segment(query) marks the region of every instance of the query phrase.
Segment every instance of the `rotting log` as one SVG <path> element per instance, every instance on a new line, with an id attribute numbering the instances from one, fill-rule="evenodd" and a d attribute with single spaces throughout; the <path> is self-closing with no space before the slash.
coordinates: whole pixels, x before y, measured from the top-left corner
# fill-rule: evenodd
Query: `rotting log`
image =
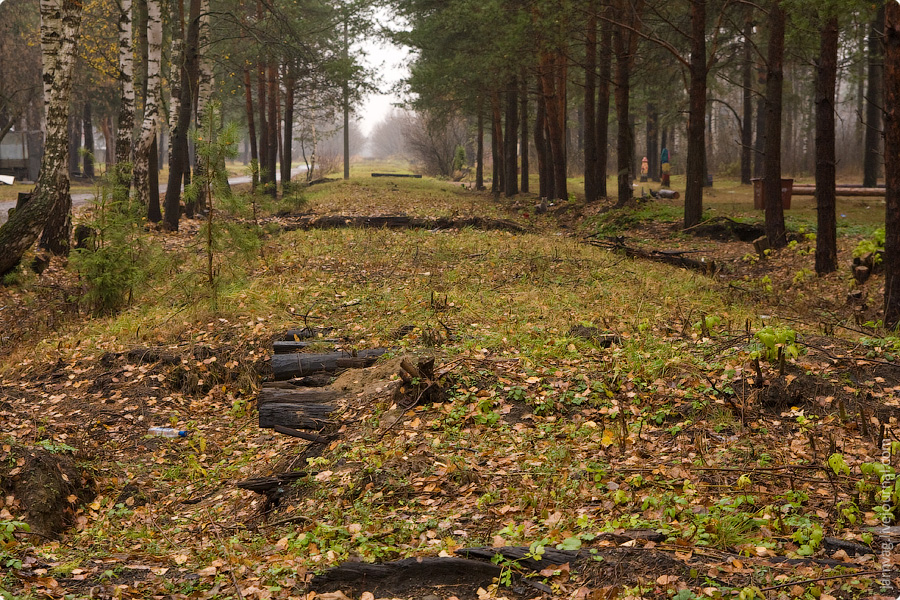
<path id="1" fill-rule="evenodd" d="M 837 197 L 885 197 L 885 188 L 844 187 L 837 187 L 835 191 Z M 815 186 L 803 186 L 794 185 L 792 189 L 792 194 L 799 196 L 811 196 L 815 195 Z"/>
<path id="2" fill-rule="evenodd" d="M 388 173 L 375 173 L 374 172 L 370 175 L 377 178 L 386 177 L 409 178 L 414 178 L 421 179 L 423 175 L 419 174 L 410 174 Z"/>
<path id="3" fill-rule="evenodd" d="M 404 387 L 401 391 L 405 392 L 412 399 L 407 405 L 407 409 L 417 405 L 428 404 L 442 401 L 444 397 L 444 391 L 438 382 L 434 372 L 435 357 L 431 357 L 414 364 L 407 358 L 401 359 L 399 375 L 404 383 Z"/>
<path id="4" fill-rule="evenodd" d="M 319 229 L 346 228 L 354 227 L 365 228 L 414 229 L 440 230 L 469 228 L 484 230 L 494 230 L 518 233 L 526 232 L 527 228 L 511 220 L 479 217 L 458 217 L 422 218 L 403 215 L 363 216 L 343 215 L 325 215 L 321 216 L 302 216 L 282 225 L 284 231 Z"/>
<path id="5" fill-rule="evenodd" d="M 292 353 L 311 347 L 318 346 L 316 345 L 334 344 L 338 343 L 340 340 L 333 338 L 323 338 L 312 341 L 277 341 L 273 342 L 273 349 L 276 354 L 283 354 Z"/>
<path id="6" fill-rule="evenodd" d="M 257 397 L 257 406 L 271 403 L 290 404 L 328 404 L 338 399 L 338 393 L 333 390 L 309 389 L 298 388 L 282 382 L 264 383 Z"/>
<path id="7" fill-rule="evenodd" d="M 648 250 L 626 246 L 621 240 L 607 241 L 587 238 L 586 243 L 601 248 L 622 253 L 631 258 L 639 258 L 668 264 L 700 272 L 707 275 L 715 274 L 716 266 L 714 261 L 707 261 L 703 258 L 697 259 L 684 256 L 695 251 L 670 250 Z"/>
<path id="8" fill-rule="evenodd" d="M 387 349 L 377 348 L 359 351 L 355 357 L 343 352 L 320 354 L 307 353 L 283 354 L 274 354 L 271 359 L 271 366 L 275 381 L 281 381 L 316 373 L 333 372 L 342 368 L 363 368 L 372 365 L 378 357 L 385 353 Z"/>
<path id="9" fill-rule="evenodd" d="M 244 480 L 237 483 L 236 487 L 261 494 L 267 494 L 291 483 L 308 475 L 314 475 L 317 473 L 309 473 L 305 471 L 292 471 L 269 477 L 261 477 Z"/>
<path id="10" fill-rule="evenodd" d="M 553 565 L 559 565 L 573 562 L 585 553 L 578 551 L 563 551 L 547 549 L 537 559 L 532 557 L 529 547 L 521 547 L 506 546 L 502 547 L 478 547 L 456 549 L 455 554 L 465 557 L 492 561 L 497 554 L 508 560 L 515 561 L 518 566 L 535 571 L 547 568 Z"/>
<path id="11" fill-rule="evenodd" d="M 334 411 L 333 405 L 311 404 L 268 403 L 260 405 L 258 409 L 259 421 L 259 427 L 263 429 L 285 426 L 294 429 L 320 430 L 333 422 L 327 419 L 328 415 Z"/>
<path id="12" fill-rule="evenodd" d="M 443 586 L 455 583 L 470 584 L 479 580 L 489 583 L 501 573 L 501 567 L 493 563 L 456 557 L 414 557 L 383 564 L 377 564 L 353 561 L 342 564 L 314 577 L 309 588 L 320 592 L 331 587 L 346 589 L 353 585 L 365 586 L 366 591 L 372 591 L 378 597 L 381 590 L 390 590 L 397 582 L 407 582 L 414 580 L 426 582 L 437 577 Z"/>

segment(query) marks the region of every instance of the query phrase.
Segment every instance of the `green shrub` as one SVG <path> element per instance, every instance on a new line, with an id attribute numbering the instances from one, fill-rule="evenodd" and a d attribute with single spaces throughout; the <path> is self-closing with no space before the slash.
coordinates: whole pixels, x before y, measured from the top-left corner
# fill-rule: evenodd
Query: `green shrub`
<path id="1" fill-rule="evenodd" d="M 121 201 L 115 199 L 116 195 L 110 193 L 110 186 L 104 184 L 93 203 L 93 219 L 84 223 L 95 230 L 95 248 L 82 248 L 74 250 L 70 257 L 70 264 L 82 279 L 83 291 L 81 301 L 96 314 L 110 314 L 122 308 L 131 302 L 136 286 L 147 279 L 155 252 L 146 239 L 142 226 L 144 206 L 129 199 Z"/>

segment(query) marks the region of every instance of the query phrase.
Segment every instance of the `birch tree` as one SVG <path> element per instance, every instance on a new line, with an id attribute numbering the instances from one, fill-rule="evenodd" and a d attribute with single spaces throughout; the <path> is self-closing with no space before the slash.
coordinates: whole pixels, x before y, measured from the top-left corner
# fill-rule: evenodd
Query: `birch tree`
<path id="1" fill-rule="evenodd" d="M 210 25 L 209 0 L 201 0 L 198 36 L 198 78 L 197 93 L 196 126 L 199 132 L 207 123 L 207 109 L 213 92 L 213 70 L 212 61 L 209 55 L 210 41 Z M 195 148 L 195 176 L 202 179 L 206 168 L 205 160 L 200 151 L 199 146 Z M 202 210 L 205 205 L 205 191 L 203 186 L 198 186 L 199 192 L 197 200 L 197 207 Z"/>
<path id="2" fill-rule="evenodd" d="M 63 22 L 66 10 L 60 0 L 40 0 L 41 24 L 42 72 L 44 97 L 44 121 L 46 125 L 46 145 L 50 144 L 49 114 L 58 82 L 57 70 L 69 67 L 69 76 L 68 88 L 71 89 L 71 79 L 74 68 L 75 57 L 63 56 L 66 33 Z M 40 245 L 54 254 L 65 255 L 68 251 L 71 228 L 71 198 L 69 191 L 68 151 L 65 160 L 54 165 L 57 170 L 54 184 L 47 187 L 46 192 L 53 196 L 40 240 Z M 68 129 L 64 127 L 63 136 L 68 150 Z M 42 171 L 48 166 L 45 162 L 42 166 Z M 68 122 L 68 105 L 66 111 Z"/>
<path id="3" fill-rule="evenodd" d="M 129 185 L 131 181 L 132 145 L 132 139 L 134 124 L 135 100 L 133 64 L 132 21 L 132 0 L 121 0 L 121 9 L 118 25 L 118 55 L 119 75 L 121 83 L 121 102 L 118 117 L 115 150 L 115 158 L 117 186 L 125 186 L 124 195 L 127 199 Z"/>
<path id="4" fill-rule="evenodd" d="M 161 53 L 162 35 L 162 26 L 159 0 L 147 0 L 148 16 L 148 65 L 147 94 L 141 131 L 134 152 L 133 177 L 132 181 L 134 186 L 136 198 L 144 205 L 149 204 L 149 162 L 150 150 L 157 133 L 159 117 Z"/>
<path id="5" fill-rule="evenodd" d="M 43 0 L 42 5 L 42 39 L 59 41 L 55 48 L 49 48 L 48 60 L 44 64 L 44 80 L 47 85 L 46 136 L 45 150 L 39 177 L 30 201 L 14 213 L 0 229 L 0 274 L 5 273 L 17 265 L 23 254 L 37 239 L 45 225 L 51 210 L 62 197 L 69 197 L 69 180 L 66 171 L 68 155 L 68 141 L 67 130 L 70 94 L 84 4 L 77 0 L 66 0 L 56 3 L 51 0 Z"/>

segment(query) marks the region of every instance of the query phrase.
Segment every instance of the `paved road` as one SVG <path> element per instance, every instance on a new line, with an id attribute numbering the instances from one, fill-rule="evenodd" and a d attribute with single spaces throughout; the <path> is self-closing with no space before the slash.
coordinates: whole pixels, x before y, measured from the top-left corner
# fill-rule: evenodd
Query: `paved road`
<path id="1" fill-rule="evenodd" d="M 76 208 L 88 204 L 93 198 L 95 194 L 89 193 L 72 194 L 73 207 Z M 8 210 L 15 207 L 16 201 L 0 201 L 0 224 L 5 223 L 8 216 Z M 229 178 L 229 183 L 233 185 L 247 183 L 251 182 L 251 176 L 238 176 Z M 296 167 L 292 172 L 293 177 L 306 171 L 306 166 Z M 167 184 L 163 183 L 160 186 L 161 203 L 167 188 Z M 280 174 L 276 177 L 280 182 Z"/>

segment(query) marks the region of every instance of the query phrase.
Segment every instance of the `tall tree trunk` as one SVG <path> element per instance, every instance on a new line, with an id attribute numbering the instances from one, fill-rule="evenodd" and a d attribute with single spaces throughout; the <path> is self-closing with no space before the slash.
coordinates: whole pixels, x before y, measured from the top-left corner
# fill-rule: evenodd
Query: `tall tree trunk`
<path id="1" fill-rule="evenodd" d="M 198 33 L 197 60 L 196 111 L 195 124 L 197 131 L 215 132 L 216 124 L 211 124 L 207 121 L 212 118 L 209 108 L 214 82 L 212 60 L 209 55 L 210 37 L 210 23 L 209 0 L 201 0 Z M 194 149 L 194 177 L 201 181 L 207 181 L 206 170 L 216 168 L 207 164 L 207 158 L 202 155 L 197 144 Z M 207 205 L 206 192 L 207 185 L 196 185 L 197 192 L 195 201 L 197 210 L 204 211 Z"/>
<path id="2" fill-rule="evenodd" d="M 583 113 L 584 117 L 584 190 L 586 202 L 595 202 L 598 198 L 598 187 L 597 180 L 598 172 L 596 96 L 597 44 L 597 18 L 596 7 L 591 1 L 587 6 L 588 13 L 585 26 L 584 99 Z"/>
<path id="3" fill-rule="evenodd" d="M 877 185 L 881 165 L 883 158 L 881 153 L 883 84 L 884 50 L 882 37 L 885 29 L 885 2 L 878 2 L 876 15 L 871 25 L 868 38 L 868 83 L 866 93 L 865 149 L 863 171 L 863 187 L 873 187 Z"/>
<path id="4" fill-rule="evenodd" d="M 71 226 L 71 197 L 69 193 L 69 178 L 71 158 L 70 135 L 71 119 L 66 105 L 65 117 L 60 134 L 64 141 L 64 154 L 59 164 L 53 165 L 42 161 L 40 178 L 44 176 L 44 170 L 52 166 L 57 168 L 51 186 L 48 178 L 46 190 L 42 188 L 41 192 L 52 196 L 51 203 L 45 208 L 48 213 L 40 239 L 40 246 L 54 254 L 68 255 Z M 65 30 L 65 22 L 66 14 L 64 6 L 52 0 L 40 0 L 42 61 L 42 73 L 44 88 L 44 120 L 47 133 L 47 140 L 45 144 L 45 153 L 50 152 L 50 115 L 57 92 L 55 88 L 60 84 L 59 80 L 64 74 L 60 71 L 70 59 L 62 55 L 64 43 L 60 36 Z M 65 95 L 67 103 L 71 85 L 70 80 Z M 78 19 L 80 24 L 81 10 Z"/>
<path id="5" fill-rule="evenodd" d="M 561 46 L 543 50 L 541 58 L 541 81 L 545 104 L 545 116 L 550 163 L 554 183 L 549 198 L 564 200 L 568 198 L 567 185 L 566 127 L 565 117 L 567 108 L 566 87 L 568 66 L 565 50 Z"/>
<path id="6" fill-rule="evenodd" d="M 59 38 L 62 16 L 61 7 L 56 1 L 44 0 L 39 4 L 41 28 L 40 34 L 42 69 L 43 101 L 43 120 L 46 125 L 50 104 L 53 94 L 53 86 L 55 79 L 55 71 L 59 56 L 59 49 L 61 42 Z M 65 127 L 68 127 L 68 119 Z"/>
<path id="7" fill-rule="evenodd" d="M 85 150 L 83 165 L 83 175 L 87 178 L 93 179 L 95 175 L 94 164 L 94 133 L 92 119 L 92 104 L 90 100 L 86 100 L 84 105 L 82 117 L 83 121 L 84 144 Z"/>
<path id="8" fill-rule="evenodd" d="M 193 89 L 192 84 L 192 74 L 196 71 L 200 5 L 200 0 L 190 0 L 190 8 L 183 54 L 183 65 L 181 69 L 181 93 L 177 123 L 171 135 L 172 147 L 170 154 L 168 183 L 164 203 L 164 229 L 171 231 L 178 231 L 181 213 L 180 200 L 183 180 L 190 169 L 187 134 L 190 127 Z M 193 206 L 189 206 L 192 215 Z"/>
<path id="9" fill-rule="evenodd" d="M 267 98 L 268 104 L 267 127 L 268 131 L 267 138 L 267 163 L 270 167 L 267 180 L 270 185 L 267 189 L 273 198 L 277 195 L 276 171 L 277 165 L 278 127 L 278 102 L 276 94 L 277 80 L 277 68 L 274 60 L 269 62 L 267 69 Z"/>
<path id="10" fill-rule="evenodd" d="M 156 165 L 156 169 L 158 173 L 162 171 L 167 162 L 168 136 L 168 132 L 165 126 L 164 126 L 162 117 L 161 116 L 159 128 L 160 130 L 156 152 L 157 160 Z M 152 196 L 153 189 L 151 185 L 151 198 Z"/>
<path id="11" fill-rule="evenodd" d="M 159 161 L 159 151 L 160 143 L 155 135 L 149 150 L 149 161 L 150 168 L 148 174 L 148 208 L 147 215 L 148 221 L 155 223 L 159 223 L 162 219 L 160 200 L 159 183 L 159 175 L 160 171 L 158 167 Z"/>
<path id="12" fill-rule="evenodd" d="M 178 28 L 173 32 L 172 47 L 171 53 L 172 57 L 171 68 L 169 79 L 170 83 L 170 99 L 167 123 L 169 132 L 167 154 L 168 160 L 171 161 L 180 108 L 182 94 L 181 89 L 182 82 L 181 71 L 184 67 L 184 31 L 182 14 L 179 22 L 174 25 Z M 183 0 L 177 0 L 179 12 L 183 12 Z"/>
<path id="13" fill-rule="evenodd" d="M 270 175 L 274 176 L 275 164 L 269 165 L 268 141 L 269 131 L 266 113 L 268 105 L 266 94 L 266 70 L 265 53 L 261 52 L 257 61 L 257 96 L 259 115 L 259 124 L 260 181 L 266 189 Z M 265 16 L 263 0 L 256 0 L 256 19 L 258 23 L 263 21 Z"/>
<path id="14" fill-rule="evenodd" d="M 275 179 L 280 179 L 280 170 L 283 163 L 283 131 L 282 124 L 283 122 L 281 108 L 282 110 L 282 104 L 281 89 L 279 81 L 283 82 L 285 77 L 285 70 L 283 64 L 280 68 L 276 67 L 276 82 L 274 90 L 276 114 L 275 125 L 276 151 L 276 157 L 278 168 L 278 177 Z"/>
<path id="15" fill-rule="evenodd" d="M 890 2 L 885 5 L 885 55 L 884 67 L 885 151 L 886 206 L 885 229 L 885 275 L 884 324 L 886 328 L 893 329 L 900 323 L 900 3 Z"/>
<path id="16" fill-rule="evenodd" d="M 520 80 L 522 84 L 520 92 L 520 146 L 519 150 L 521 167 L 521 182 L 520 191 L 523 193 L 529 193 L 529 149 L 528 126 L 528 94 L 527 75 L 523 66 L 520 75 Z"/>
<path id="17" fill-rule="evenodd" d="M 248 125 L 248 134 L 250 147 L 251 165 L 252 184 L 251 190 L 255 192 L 259 182 L 259 158 L 253 109 L 252 89 L 250 71 L 249 67 L 245 65 L 243 73 L 244 77 L 245 99 L 245 106 Z"/>
<path id="18" fill-rule="evenodd" d="M 266 114 L 268 104 L 266 96 L 266 73 L 265 62 L 260 60 L 257 65 L 257 95 L 259 115 L 259 142 L 260 164 L 260 180 L 264 185 L 264 189 L 269 181 L 269 176 L 273 171 L 274 166 L 268 164 L 268 124 Z"/>
<path id="19" fill-rule="evenodd" d="M 856 76 L 857 80 L 856 99 L 856 119 L 855 123 L 856 147 L 858 151 L 858 158 L 854 166 L 862 166 L 861 161 L 864 160 L 865 150 L 865 123 L 864 119 L 865 105 L 865 90 L 867 65 L 865 61 L 861 60 L 857 60 Z M 866 44 L 866 32 L 867 26 L 863 23 L 858 23 L 858 47 L 863 48 Z"/>
<path id="20" fill-rule="evenodd" d="M 757 82 L 759 93 L 757 101 L 756 116 L 756 133 L 754 147 L 753 172 L 755 178 L 762 178 L 764 174 L 766 123 L 766 69 L 764 65 L 757 66 Z"/>
<path id="21" fill-rule="evenodd" d="M 82 115 L 76 110 L 70 110 L 69 121 L 69 154 L 68 167 L 70 176 L 77 176 L 80 174 L 81 154 L 82 132 Z"/>
<path id="22" fill-rule="evenodd" d="M 478 104 L 477 127 L 476 171 L 475 188 L 478 192 L 484 189 L 484 118 L 483 97 L 479 95 Z"/>
<path id="23" fill-rule="evenodd" d="M 281 180 L 283 193 L 289 189 L 291 178 L 291 169 L 294 111 L 294 97 L 296 82 L 293 62 L 289 63 L 286 68 L 284 107 L 283 134 L 283 140 L 281 158 Z"/>
<path id="24" fill-rule="evenodd" d="M 77 0 L 62 0 L 61 5 L 50 3 L 45 10 L 42 2 L 42 34 L 58 41 L 52 63 L 52 70 L 44 75 L 48 97 L 46 115 L 46 140 L 40 173 L 30 201 L 14 213 L 7 222 L 0 227 L 0 275 L 4 274 L 17 265 L 22 256 L 35 241 L 43 230 L 50 210 L 62 198 L 69 197 L 69 180 L 66 173 L 68 112 L 69 102 L 84 4 Z M 45 23 L 44 14 L 49 17 Z M 49 27 L 56 27 L 55 32 Z"/>
<path id="25" fill-rule="evenodd" d="M 816 273 L 822 275 L 837 270 L 835 188 L 836 183 L 835 128 L 835 99 L 839 33 L 837 17 L 832 17 L 825 22 L 820 33 L 820 51 L 816 69 L 815 100 L 815 121 L 816 125 L 815 140 L 816 167 L 815 178 L 817 221 L 815 264 Z"/>
<path id="26" fill-rule="evenodd" d="M 632 181 L 633 177 L 632 167 L 633 163 L 634 145 L 629 119 L 630 113 L 629 103 L 630 97 L 630 58 L 626 52 L 627 42 L 624 38 L 626 34 L 621 28 L 617 28 L 613 33 L 613 47 L 616 60 L 615 75 L 615 101 L 617 124 L 617 207 L 622 207 L 633 197 Z"/>
<path id="27" fill-rule="evenodd" d="M 147 46 L 148 50 L 146 83 L 147 91 L 145 96 L 144 115 L 140 134 L 134 151 L 133 182 L 136 199 L 145 206 L 149 206 L 149 194 L 150 150 L 156 139 L 158 125 L 161 82 L 160 78 L 162 31 L 160 0 L 146 0 L 147 12 Z M 155 160 L 152 171 L 156 169 Z"/>
<path id="28" fill-rule="evenodd" d="M 689 109 L 684 226 L 686 228 L 699 224 L 702 218 L 703 206 L 703 188 L 707 179 L 704 175 L 706 159 L 705 138 L 705 125 L 707 92 L 706 22 L 706 0 L 691 0 L 691 39 Z"/>
<path id="29" fill-rule="evenodd" d="M 743 114 L 741 124 L 741 142 L 740 171 L 742 184 L 750 184 L 752 175 L 752 120 L 753 114 L 752 91 L 753 45 L 751 39 L 753 24 L 753 16 L 752 7 L 748 5 L 746 9 L 743 36 L 742 90 L 742 104 Z"/>
<path id="30" fill-rule="evenodd" d="M 596 112 L 596 135 L 597 169 L 596 178 L 598 198 L 608 196 L 607 185 L 607 176 L 609 140 L 609 113 L 610 85 L 612 70 L 612 26 L 604 20 L 600 25 L 599 67 L 597 91 L 598 97 Z"/>
<path id="31" fill-rule="evenodd" d="M 648 103 L 647 108 L 646 138 L 648 165 L 648 174 L 651 181 L 659 181 L 659 160 L 660 156 L 659 143 L 659 116 L 657 107 L 655 103 Z"/>
<path id="32" fill-rule="evenodd" d="M 349 75 L 343 79 L 342 99 L 343 119 L 343 178 L 346 180 L 350 178 L 350 82 Z M 343 21 L 343 58 L 345 63 L 349 64 L 349 52 L 348 17 L 345 13 Z"/>
<path id="33" fill-rule="evenodd" d="M 504 175 L 505 173 L 503 159 L 502 131 L 500 97 L 499 92 L 491 92 L 492 126 L 492 185 L 491 192 L 496 196 L 502 193 L 505 181 Z"/>
<path id="34" fill-rule="evenodd" d="M 765 201 L 765 227 L 769 245 L 773 248 L 783 247 L 787 245 L 781 189 L 781 134 L 783 79 L 783 66 L 785 23 L 785 13 L 778 0 L 774 0 L 771 10 L 769 22 L 771 26 L 769 43 L 767 51 L 766 122 L 765 147 L 765 160 L 763 190 Z"/>
<path id="35" fill-rule="evenodd" d="M 552 172 L 549 166 L 549 161 L 547 145 L 545 133 L 546 129 L 546 115 L 544 98 L 543 94 L 540 90 L 537 96 L 536 113 L 534 127 L 534 140 L 538 164 L 539 182 L 539 198 L 547 198 L 553 188 L 552 181 Z M 537 85 L 540 87 L 540 80 Z"/>
<path id="36" fill-rule="evenodd" d="M 509 83 L 506 92 L 504 143 L 504 158 L 505 176 L 504 189 L 506 197 L 511 197 L 518 194 L 518 165 L 517 161 L 518 123 L 518 80 L 514 76 Z"/>
<path id="37" fill-rule="evenodd" d="M 104 140 L 106 148 L 104 152 L 104 163 L 107 171 L 114 167 L 115 145 L 115 135 L 112 130 L 111 119 L 107 116 L 104 115 L 99 121 L 100 130 Z"/>

